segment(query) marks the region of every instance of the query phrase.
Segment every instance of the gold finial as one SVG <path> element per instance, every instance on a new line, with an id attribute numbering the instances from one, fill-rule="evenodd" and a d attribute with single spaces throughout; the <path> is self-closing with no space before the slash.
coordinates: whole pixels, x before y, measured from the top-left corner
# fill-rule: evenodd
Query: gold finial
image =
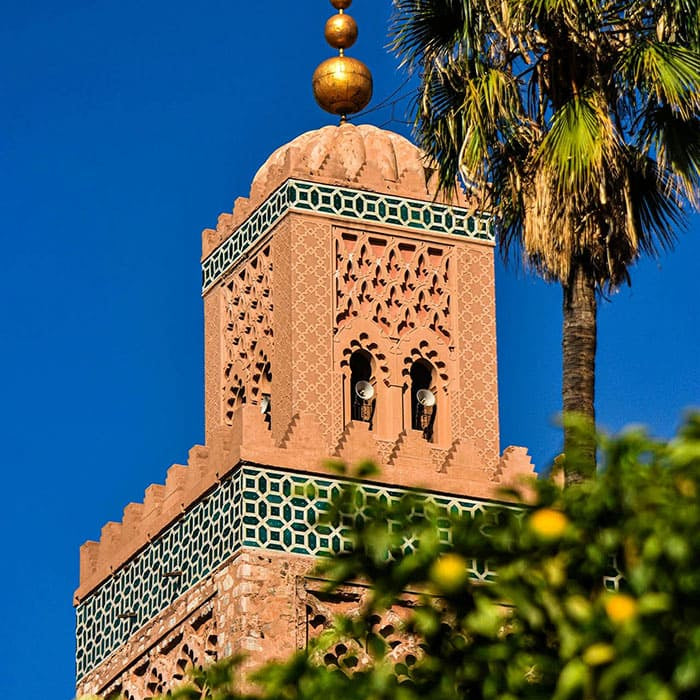
<path id="1" fill-rule="evenodd" d="M 358 31 L 356 21 L 344 12 L 351 4 L 352 0 L 330 0 L 333 7 L 339 12 L 328 20 L 325 27 L 325 38 L 332 47 L 339 49 L 339 55 L 322 62 L 313 73 L 312 83 L 314 96 L 318 104 L 326 111 L 341 116 L 341 123 L 346 121 L 347 115 L 358 112 L 365 108 L 372 96 L 372 78 L 371 73 L 365 64 L 357 59 L 345 56 L 345 50 L 353 45 L 357 38 Z"/>

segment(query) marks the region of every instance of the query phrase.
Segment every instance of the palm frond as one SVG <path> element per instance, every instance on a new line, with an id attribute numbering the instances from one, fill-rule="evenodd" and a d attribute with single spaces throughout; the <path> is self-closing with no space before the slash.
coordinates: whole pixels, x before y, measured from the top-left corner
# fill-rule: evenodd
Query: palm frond
<path id="1" fill-rule="evenodd" d="M 572 98 L 552 116 L 550 129 L 539 148 L 539 157 L 542 165 L 553 172 L 557 183 L 557 190 L 560 196 L 574 196 L 578 198 L 592 186 L 601 182 L 604 167 L 614 160 L 614 155 L 618 141 L 617 135 L 605 105 L 601 98 L 593 92 Z"/>
<path id="2" fill-rule="evenodd" d="M 700 109 L 700 53 L 684 47 L 652 40 L 644 40 L 633 45 L 621 56 L 620 69 L 625 80 L 635 89 L 651 97 L 659 104 L 668 105 L 685 119 L 689 118 Z"/>
<path id="3" fill-rule="evenodd" d="M 632 211 L 637 219 L 637 227 L 642 233 L 639 243 L 642 252 L 656 256 L 660 251 L 672 248 L 676 239 L 676 231 L 684 227 L 686 220 L 682 205 L 682 199 L 675 187 L 672 175 L 659 168 L 655 160 L 641 153 L 636 153 L 630 158 L 629 187 Z"/>
<path id="4" fill-rule="evenodd" d="M 692 50 L 696 51 L 700 50 L 700 0 L 666 0 L 666 2 L 658 3 L 655 8 L 654 22 L 657 38 L 662 41 L 675 43 L 686 46 Z M 638 4 L 646 4 L 643 0 Z"/>
<path id="5" fill-rule="evenodd" d="M 677 114 L 668 106 L 649 108 L 641 125 L 639 141 L 641 148 L 646 154 L 655 156 L 662 171 L 667 172 L 689 203 L 697 209 L 700 205 L 700 117 L 683 118 Z"/>
<path id="6" fill-rule="evenodd" d="M 394 11 L 389 33 L 389 46 L 401 60 L 401 65 L 413 70 L 419 65 L 450 56 L 455 46 L 462 41 L 465 30 L 469 25 L 469 3 L 461 0 L 394 0 Z"/>
<path id="7" fill-rule="evenodd" d="M 675 231 L 685 221 L 687 205 L 700 206 L 700 0 L 414 0 L 394 0 L 392 47 L 406 66 L 419 70 L 421 80 L 415 104 L 417 141 L 437 165 L 439 188 L 453 191 L 459 175 L 497 217 L 499 242 L 506 251 L 521 248 L 527 263 L 549 278 L 568 283 L 572 266 L 582 266 L 601 289 L 621 283 L 628 277 L 628 268 L 642 252 L 654 254 L 672 245 Z"/>

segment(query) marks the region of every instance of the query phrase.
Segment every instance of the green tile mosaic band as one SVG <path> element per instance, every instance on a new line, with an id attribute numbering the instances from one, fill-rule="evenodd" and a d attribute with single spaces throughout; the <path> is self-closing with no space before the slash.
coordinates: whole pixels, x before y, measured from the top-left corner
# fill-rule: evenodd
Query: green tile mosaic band
<path id="1" fill-rule="evenodd" d="M 223 564 L 242 547 L 248 547 L 315 556 L 328 555 L 344 551 L 349 545 L 346 528 L 335 528 L 318 522 L 346 481 L 340 479 L 306 475 L 247 465 L 235 471 L 89 595 L 77 606 L 76 655 L 78 681 L 101 663 L 141 627 Z M 452 513 L 473 514 L 488 507 L 489 502 L 425 493 L 426 500 Z M 380 497 L 394 503 L 406 493 L 405 489 L 361 483 L 360 495 Z M 472 561 L 470 572 L 474 580 L 492 581 L 494 574 L 485 563 Z M 449 532 L 446 526 L 441 529 L 441 538 L 448 540 Z"/>
<path id="2" fill-rule="evenodd" d="M 217 247 L 202 263 L 202 292 L 204 293 L 221 278 L 230 267 L 289 211 L 315 212 L 348 219 L 405 227 L 437 234 L 449 235 L 493 242 L 494 235 L 491 217 L 485 214 L 470 212 L 466 209 L 412 199 L 314 183 L 290 178 L 276 190 L 238 227 L 234 233 Z"/>

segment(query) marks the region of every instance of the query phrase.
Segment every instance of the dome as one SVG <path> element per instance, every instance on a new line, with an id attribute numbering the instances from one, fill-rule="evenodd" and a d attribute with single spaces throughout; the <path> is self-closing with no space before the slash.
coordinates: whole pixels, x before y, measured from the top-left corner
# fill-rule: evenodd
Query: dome
<path id="1" fill-rule="evenodd" d="M 359 125 L 344 123 L 338 126 L 328 126 L 302 134 L 275 151 L 258 171 L 253 180 L 250 197 L 254 207 L 288 178 L 296 178 L 415 198 L 432 200 L 434 196 L 430 180 L 433 172 L 421 150 L 404 137 L 372 125 Z"/>
<path id="2" fill-rule="evenodd" d="M 437 197 L 434 170 L 421 150 L 401 135 L 370 125 L 357 125 L 345 122 L 337 126 L 327 126 L 302 134 L 273 152 L 254 177 L 248 198 L 238 198 L 232 214 L 221 214 L 216 230 L 206 229 L 203 233 L 203 252 L 205 256 L 226 237 L 285 180 L 292 178 L 428 201 L 445 201 L 443 196 Z M 455 200 L 448 203 L 466 207 L 470 205 L 460 192 Z"/>

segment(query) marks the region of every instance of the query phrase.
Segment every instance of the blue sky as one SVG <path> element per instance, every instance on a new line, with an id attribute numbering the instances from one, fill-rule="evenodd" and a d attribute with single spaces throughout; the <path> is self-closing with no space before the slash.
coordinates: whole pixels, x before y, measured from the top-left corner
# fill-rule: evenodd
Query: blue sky
<path id="1" fill-rule="evenodd" d="M 323 24 L 333 9 L 323 0 L 247 2 L 208 0 L 198 3 L 77 0 L 6 3 L 0 28 L 0 217 L 2 228 L 0 362 L 3 372 L 0 418 L 6 503 L 0 514 L 5 543 L 0 591 L 5 632 L 0 637 L 7 695 L 72 697 L 74 616 L 70 601 L 78 578 L 78 547 L 84 540 L 97 538 L 105 521 L 119 519 L 128 501 L 139 501 L 147 484 L 163 480 L 168 465 L 185 461 L 190 446 L 203 440 L 202 308 L 199 293 L 200 232 L 247 190 L 255 171 L 275 148 L 301 133 L 335 121 L 316 107 L 309 89 L 314 66 L 333 53 L 323 39 Z M 600 305 L 597 408 L 601 425 L 616 430 L 629 423 L 646 423 L 656 435 L 672 435 L 686 407 L 700 404 L 697 261 L 700 257 L 700 222 L 696 216 L 673 254 L 640 263 L 632 272 L 633 284 Z M 560 435 L 551 422 L 560 405 L 560 290 L 497 264 L 498 339 L 502 445 L 528 444 L 537 464 L 543 465 L 558 452 Z M 360 25 L 360 40 L 350 52 L 368 63 L 375 75 L 375 105 L 401 85 L 404 78 L 385 49 L 390 0 L 356 0 L 351 10 Z M 368 115 L 366 121 L 405 133 L 403 103 Z"/>

